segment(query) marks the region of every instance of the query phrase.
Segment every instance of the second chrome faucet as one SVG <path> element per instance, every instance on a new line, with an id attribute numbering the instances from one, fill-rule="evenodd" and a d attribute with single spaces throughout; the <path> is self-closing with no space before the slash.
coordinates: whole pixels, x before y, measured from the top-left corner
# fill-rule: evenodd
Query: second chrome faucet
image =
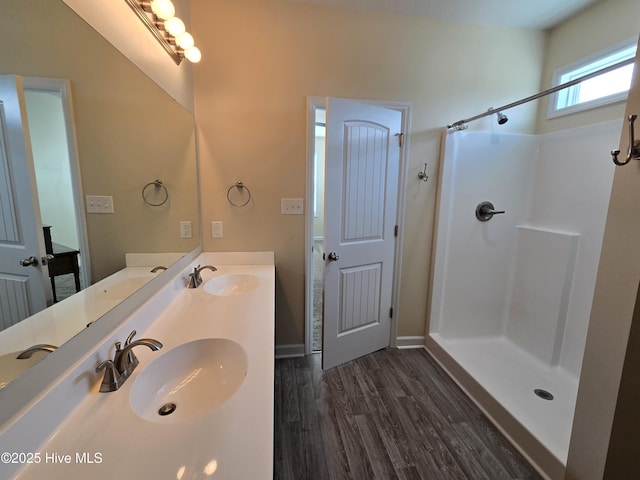
<path id="1" fill-rule="evenodd" d="M 157 340 L 144 338 L 132 341 L 137 331 L 133 330 L 125 342 L 124 348 L 121 348 L 121 342 L 115 342 L 116 350 L 113 360 L 107 360 L 100 363 L 96 368 L 96 372 L 103 370 L 105 371 L 103 380 L 100 388 L 100 392 L 109 392 L 117 390 L 121 387 L 134 370 L 139 363 L 137 358 L 132 351 L 134 347 L 141 345 L 146 346 L 155 352 L 164 346 Z"/>

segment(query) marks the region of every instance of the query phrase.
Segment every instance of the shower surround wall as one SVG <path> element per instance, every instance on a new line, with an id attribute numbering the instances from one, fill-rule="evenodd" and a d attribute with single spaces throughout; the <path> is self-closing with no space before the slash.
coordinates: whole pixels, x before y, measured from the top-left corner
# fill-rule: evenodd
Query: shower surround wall
<path id="1" fill-rule="evenodd" d="M 615 121 L 540 136 L 478 132 L 451 132 L 443 134 L 439 203 L 427 348 L 445 365 L 451 359 L 469 375 L 543 446 L 539 450 L 551 455 L 551 462 L 540 459 L 528 449 L 531 461 L 547 472 L 548 464 L 565 465 L 579 376 L 614 169 L 608 151 L 617 144 L 621 125 Z M 491 201 L 497 210 L 507 210 L 486 222 L 477 221 L 475 208 L 482 201 Z M 553 401 L 539 399 L 532 391 L 537 388 L 548 390 L 555 396 Z M 503 430 L 518 444 L 518 436 L 503 425 Z"/>

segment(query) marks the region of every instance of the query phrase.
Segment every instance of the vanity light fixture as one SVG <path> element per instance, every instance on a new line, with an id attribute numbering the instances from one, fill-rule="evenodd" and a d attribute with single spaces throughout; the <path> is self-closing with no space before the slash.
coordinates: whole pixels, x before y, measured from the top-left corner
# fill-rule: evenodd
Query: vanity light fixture
<path id="1" fill-rule="evenodd" d="M 128 4 L 176 63 L 178 66 L 184 57 L 192 63 L 198 63 L 201 59 L 201 51 L 195 46 L 193 36 L 186 31 L 184 22 L 179 18 L 175 16 L 175 7 L 171 0 L 124 0 Z"/>

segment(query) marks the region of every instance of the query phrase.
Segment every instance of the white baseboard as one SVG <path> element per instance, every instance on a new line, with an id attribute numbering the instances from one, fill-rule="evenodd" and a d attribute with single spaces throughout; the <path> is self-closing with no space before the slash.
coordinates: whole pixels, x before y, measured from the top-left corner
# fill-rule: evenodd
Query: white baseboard
<path id="1" fill-rule="evenodd" d="M 300 357 L 305 355 L 305 351 L 304 344 L 289 344 L 285 345 L 275 345 L 275 359 L 284 358 Z"/>
<path id="2" fill-rule="evenodd" d="M 398 336 L 396 342 L 396 347 L 399 349 L 420 348 L 424 348 L 425 344 L 425 336 Z"/>
<path id="3" fill-rule="evenodd" d="M 275 359 L 284 358 L 303 357 L 305 354 L 304 344 L 287 344 L 283 345 L 275 345 Z M 403 337 L 397 337 L 396 346 L 399 349 L 420 348 L 424 348 L 425 336 L 405 336 Z"/>

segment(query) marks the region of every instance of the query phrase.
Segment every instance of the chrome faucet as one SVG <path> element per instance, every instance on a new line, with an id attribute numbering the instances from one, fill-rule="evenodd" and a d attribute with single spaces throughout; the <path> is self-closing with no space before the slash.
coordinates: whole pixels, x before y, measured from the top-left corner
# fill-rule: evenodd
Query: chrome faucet
<path id="1" fill-rule="evenodd" d="M 156 266 L 149 272 L 151 273 L 155 273 L 161 270 L 167 270 L 167 267 L 163 266 Z"/>
<path id="2" fill-rule="evenodd" d="M 22 351 L 15 359 L 27 359 L 31 358 L 34 352 L 38 351 L 42 351 L 53 352 L 57 347 L 53 345 L 45 344 L 37 344 Z"/>
<path id="3" fill-rule="evenodd" d="M 197 288 L 201 285 L 203 281 L 201 275 L 202 270 L 208 269 L 214 272 L 217 271 L 217 268 L 210 265 L 203 266 L 197 265 L 199 266 L 195 267 L 193 273 L 189 273 L 190 280 L 189 278 L 188 288 Z"/>
<path id="4" fill-rule="evenodd" d="M 96 368 L 96 373 L 104 369 L 105 371 L 104 377 L 100 388 L 100 392 L 111 392 L 119 389 L 135 369 L 139 363 L 138 359 L 133 353 L 132 349 L 142 344 L 155 352 L 164 346 L 157 340 L 144 338 L 132 342 L 136 332 L 134 329 L 128 337 L 123 348 L 120 341 L 115 343 L 116 349 L 114 359 L 101 362 Z"/>

